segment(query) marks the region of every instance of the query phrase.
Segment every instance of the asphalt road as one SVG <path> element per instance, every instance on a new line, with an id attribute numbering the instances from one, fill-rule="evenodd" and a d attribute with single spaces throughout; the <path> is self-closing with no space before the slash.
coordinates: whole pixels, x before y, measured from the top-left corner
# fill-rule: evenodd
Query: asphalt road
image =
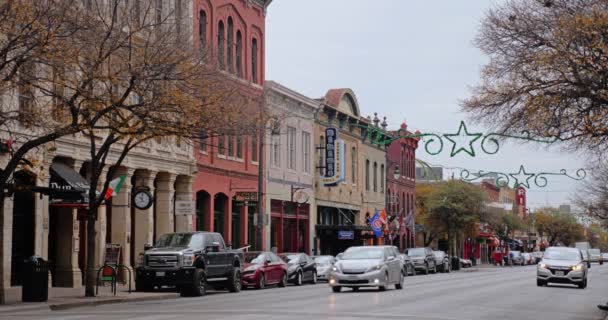
<path id="1" fill-rule="evenodd" d="M 286 288 L 268 288 L 264 290 L 247 290 L 237 294 L 213 292 L 202 298 L 183 298 L 168 300 L 119 304 L 80 308 L 62 311 L 26 311 L 0 314 L 0 319 L 139 319 L 144 320 L 167 319 L 268 319 L 418 319 L 423 320 L 468 319 L 553 319 L 604 319 L 605 314 L 595 306 L 608 300 L 608 265 L 600 266 L 594 264 L 590 271 L 588 288 L 583 290 L 570 286 L 553 285 L 549 287 L 536 287 L 534 266 L 493 269 L 480 269 L 476 272 L 454 272 L 449 274 L 423 275 L 406 278 L 405 289 L 382 292 L 375 290 L 362 290 L 356 293 L 346 289 L 338 294 L 332 293 L 327 284 L 305 285 L 301 287 L 290 286 Z"/>

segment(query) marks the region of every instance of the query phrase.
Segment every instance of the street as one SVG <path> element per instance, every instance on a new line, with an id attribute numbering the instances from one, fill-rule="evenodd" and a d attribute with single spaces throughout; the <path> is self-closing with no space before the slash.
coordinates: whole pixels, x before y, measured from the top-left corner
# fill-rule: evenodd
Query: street
<path id="1" fill-rule="evenodd" d="M 196 318 L 215 319 L 378 319 L 532 319 L 604 319 L 605 314 L 595 306 L 608 300 L 608 267 L 594 264 L 590 270 L 588 289 L 581 290 L 572 286 L 552 285 L 548 287 L 537 287 L 535 281 L 535 266 L 504 268 L 482 268 L 474 272 L 459 271 L 448 274 L 422 275 L 407 278 L 404 291 L 391 289 L 385 292 L 369 289 L 355 293 L 348 289 L 334 295 L 325 283 L 284 288 L 270 288 L 263 290 L 246 290 L 237 294 L 211 292 L 205 297 L 108 305 L 59 311 L 40 311 L 2 312 L 0 319 L 139 319 L 145 320 L 160 319 L 192 319 Z"/>

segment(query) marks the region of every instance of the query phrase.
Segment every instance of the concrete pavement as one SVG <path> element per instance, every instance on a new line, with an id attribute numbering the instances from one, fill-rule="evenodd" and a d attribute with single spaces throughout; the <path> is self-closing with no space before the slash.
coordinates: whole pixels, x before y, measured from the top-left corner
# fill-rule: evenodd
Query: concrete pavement
<path id="1" fill-rule="evenodd" d="M 346 289 L 335 295 L 326 284 L 306 285 L 302 287 L 270 288 L 261 291 L 249 290 L 236 294 L 226 293 L 213 293 L 201 298 L 182 298 L 157 301 L 125 303 L 58 311 L 41 311 L 37 310 L 8 312 L 0 310 L 0 319 L 139 319 L 144 320 L 167 319 L 265 319 L 421 319 L 425 320 L 470 319 L 549 319 L 553 320 L 568 319 L 603 320 L 606 315 L 595 306 L 608 300 L 608 266 L 593 265 L 590 271 L 588 288 L 583 290 L 570 286 L 537 287 L 535 280 L 535 267 L 479 268 L 477 272 L 454 272 L 449 274 L 423 275 L 406 278 L 406 289 L 381 292 L 374 290 L 362 290 L 356 293 Z"/>

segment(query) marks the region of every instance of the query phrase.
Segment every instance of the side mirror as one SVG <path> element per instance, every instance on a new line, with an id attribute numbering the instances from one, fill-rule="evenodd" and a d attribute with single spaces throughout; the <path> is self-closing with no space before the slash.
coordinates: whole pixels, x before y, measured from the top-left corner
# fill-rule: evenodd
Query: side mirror
<path id="1" fill-rule="evenodd" d="M 147 244 L 144 244 L 144 251 L 147 251 L 155 247 L 151 244 L 149 243 L 145 243 Z"/>
<path id="2" fill-rule="evenodd" d="M 391 261 L 395 260 L 395 256 L 389 256 L 387 259 L 387 261 Z"/>
<path id="3" fill-rule="evenodd" d="M 271 263 L 273 261 L 269 260 L 265 260 L 264 265 L 267 265 Z"/>

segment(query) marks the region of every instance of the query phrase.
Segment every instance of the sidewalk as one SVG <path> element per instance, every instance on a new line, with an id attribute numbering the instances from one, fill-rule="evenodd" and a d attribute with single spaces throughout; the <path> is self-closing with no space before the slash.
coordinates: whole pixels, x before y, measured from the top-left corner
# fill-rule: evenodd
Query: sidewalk
<path id="1" fill-rule="evenodd" d="M 110 287 L 99 287 L 99 293 L 96 297 L 84 298 L 84 288 L 49 288 L 49 300 L 46 302 L 23 302 L 12 304 L 0 305 L 0 313 L 36 310 L 62 310 L 86 306 L 93 306 L 107 304 L 131 302 L 155 300 L 173 299 L 179 297 L 179 293 L 168 291 L 144 292 L 136 292 L 128 293 L 128 287 L 124 286 L 118 286 L 116 296 L 111 292 Z"/>

